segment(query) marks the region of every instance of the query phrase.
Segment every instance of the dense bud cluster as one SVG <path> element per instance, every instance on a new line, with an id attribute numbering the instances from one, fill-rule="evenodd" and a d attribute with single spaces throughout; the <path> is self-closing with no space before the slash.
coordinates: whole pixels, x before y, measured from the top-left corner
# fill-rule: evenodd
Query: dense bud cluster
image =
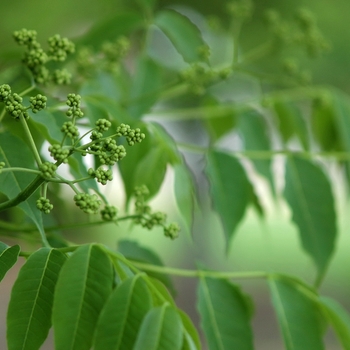
<path id="1" fill-rule="evenodd" d="M 70 121 L 66 122 L 64 122 L 61 128 L 61 131 L 66 134 L 69 138 L 73 139 L 78 137 L 79 136 L 79 132 L 78 129 L 74 123 Z"/>
<path id="2" fill-rule="evenodd" d="M 68 112 L 67 110 L 66 114 L 68 117 L 79 118 L 83 116 L 84 115 L 80 108 L 81 96 L 77 94 L 69 93 L 71 94 L 68 94 L 66 103 L 69 107 Z"/>
<path id="3" fill-rule="evenodd" d="M 41 110 L 45 108 L 46 108 L 47 97 L 40 94 L 37 95 L 33 97 L 30 97 L 30 107 L 33 113 L 36 113 Z"/>
<path id="4" fill-rule="evenodd" d="M 164 228 L 164 235 L 169 238 L 174 239 L 178 237 L 180 229 L 179 225 L 176 223 L 172 223 L 165 227 Z"/>
<path id="5" fill-rule="evenodd" d="M 49 47 L 49 54 L 52 58 L 53 60 L 60 61 L 64 61 L 67 57 L 68 54 L 74 53 L 75 49 L 73 42 L 72 42 L 66 38 L 60 38 L 62 37 L 58 34 L 57 34 L 52 37 L 48 39 Z"/>
<path id="6" fill-rule="evenodd" d="M 52 76 L 51 77 L 53 82 L 59 85 L 66 85 L 70 84 L 72 75 L 65 69 L 56 69 L 52 74 Z"/>
<path id="7" fill-rule="evenodd" d="M 19 45 L 24 46 L 30 46 L 28 47 L 34 46 L 35 42 L 36 44 L 36 39 L 37 33 L 35 30 L 31 30 L 24 29 L 17 31 L 16 30 L 13 34 L 13 36 L 15 40 Z"/>
<path id="8" fill-rule="evenodd" d="M 41 164 L 39 168 L 40 171 L 42 176 L 45 178 L 53 178 L 55 175 L 56 169 L 57 171 L 57 166 L 53 163 L 49 162 L 45 162 Z"/>
<path id="9" fill-rule="evenodd" d="M 67 163 L 68 161 L 68 157 L 70 152 L 68 148 L 64 148 L 59 144 L 54 144 L 50 146 L 49 146 L 48 150 L 49 150 L 51 156 L 57 161 L 63 163 Z"/>
<path id="10" fill-rule="evenodd" d="M 117 162 L 124 158 L 126 155 L 126 151 L 123 145 L 117 145 L 115 140 L 111 138 L 105 138 L 102 143 L 101 141 L 99 152 L 98 150 L 98 156 L 101 163 L 104 164 L 112 166 Z"/>
<path id="11" fill-rule="evenodd" d="M 113 206 L 107 205 L 100 211 L 101 216 L 104 221 L 110 221 L 115 220 L 115 219 L 117 215 L 117 208 Z"/>
<path id="12" fill-rule="evenodd" d="M 145 134 L 140 132 L 142 131 L 139 128 L 133 129 L 128 125 L 126 124 L 120 124 L 122 125 L 118 126 L 116 132 L 117 136 L 124 136 L 129 146 L 133 146 L 136 143 L 140 143 L 145 138 Z"/>
<path id="13" fill-rule="evenodd" d="M 40 197 L 36 202 L 36 205 L 38 209 L 48 215 L 53 208 L 53 206 L 50 202 L 50 200 L 44 197 Z"/>
<path id="14" fill-rule="evenodd" d="M 65 70 L 56 70 L 52 75 L 45 65 L 50 61 L 63 61 L 66 59 L 67 55 L 74 52 L 74 44 L 66 38 L 61 38 L 58 34 L 48 39 L 49 45 L 49 49 L 47 53 L 42 49 L 40 44 L 36 39 L 37 31 L 32 30 L 23 29 L 19 31 L 15 31 L 13 35 L 16 42 L 20 45 L 26 47 L 23 59 L 23 63 L 26 65 L 33 75 L 35 82 L 44 84 L 50 81 L 52 81 L 58 84 L 67 84 L 70 80 L 70 76 Z"/>
<path id="15" fill-rule="evenodd" d="M 11 95 L 11 87 L 7 84 L 3 84 L 1 85 L 0 86 L 0 101 L 3 102 Z"/>
<path id="16" fill-rule="evenodd" d="M 81 193 L 74 196 L 74 200 L 76 205 L 83 211 L 88 214 L 93 214 L 97 213 L 101 204 L 101 202 L 98 198 L 96 194 L 92 195 L 85 193 Z"/>
<path id="17" fill-rule="evenodd" d="M 12 93 L 14 94 L 8 96 L 5 101 L 5 107 L 9 114 L 16 119 L 20 118 L 21 113 L 25 119 L 29 118 L 26 107 L 25 108 L 22 104 L 22 97 L 15 93 Z"/>
<path id="18" fill-rule="evenodd" d="M 95 170 L 91 168 L 88 170 L 88 174 L 92 177 L 96 179 L 97 181 L 103 185 L 106 185 L 108 181 L 112 181 L 113 179 L 113 174 L 111 170 L 109 169 L 104 169 L 100 167 L 101 168 L 99 168 Z"/>
<path id="19" fill-rule="evenodd" d="M 97 131 L 100 132 L 107 131 L 111 126 L 111 122 L 106 119 L 100 119 L 95 122 L 96 127 Z"/>

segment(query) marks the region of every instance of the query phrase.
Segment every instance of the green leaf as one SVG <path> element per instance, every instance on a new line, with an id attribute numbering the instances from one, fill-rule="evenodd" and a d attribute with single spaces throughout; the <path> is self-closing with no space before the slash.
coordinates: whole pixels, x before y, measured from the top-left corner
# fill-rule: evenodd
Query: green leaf
<path id="1" fill-rule="evenodd" d="M 240 115 L 239 120 L 238 126 L 239 130 L 243 137 L 244 141 L 245 150 L 252 151 L 266 151 L 271 150 L 270 139 L 266 123 L 263 118 L 264 117 L 254 110 L 250 110 L 250 111 Z M 253 162 L 258 172 L 268 179 L 270 183 L 272 189 L 274 189 L 274 183 L 271 171 L 271 160 L 269 159 L 264 160 L 260 159 L 252 159 Z"/>
<path id="2" fill-rule="evenodd" d="M 180 164 L 176 164 L 174 167 L 174 173 L 175 177 L 174 184 L 174 191 L 176 204 L 178 209 L 185 224 L 187 234 L 190 238 L 191 236 L 193 222 L 194 202 L 195 195 L 194 192 L 194 187 L 193 180 L 190 174 L 190 171 L 187 167 L 185 163 Z"/>
<path id="3" fill-rule="evenodd" d="M 115 290 L 109 298 L 101 312 L 97 325 L 94 346 L 94 350 L 103 350 L 132 349 L 136 340 L 137 335 L 143 319 L 146 314 L 152 307 L 152 301 L 150 293 L 145 282 L 139 274 L 123 281 Z"/>
<path id="4" fill-rule="evenodd" d="M 18 277 L 12 289 L 7 318 L 7 328 L 8 350 L 26 349 L 31 350 L 39 349 L 46 338 L 51 327 L 51 318 L 55 287 L 60 270 L 67 258 L 57 250 L 45 248 L 41 248 L 30 256 L 27 261 L 20 270 Z"/>
<path id="5" fill-rule="evenodd" d="M 181 318 L 184 328 L 184 340 L 182 350 L 199 350 L 203 347 L 201 347 L 200 338 L 196 328 L 193 323 L 189 316 L 183 311 L 179 309 L 177 310 Z"/>
<path id="6" fill-rule="evenodd" d="M 299 139 L 304 149 L 309 149 L 309 143 L 307 126 L 302 114 L 301 110 L 294 104 L 282 99 L 275 102 L 273 107 L 276 113 L 277 125 L 281 134 L 282 138 L 284 142 L 288 142 L 292 136 L 296 135 Z"/>
<path id="7" fill-rule="evenodd" d="M 339 150 L 339 133 L 337 129 L 336 122 L 336 118 L 334 106 L 334 102 L 331 94 L 327 95 L 318 100 L 313 101 L 312 107 L 311 124 L 312 130 L 316 140 L 318 141 L 323 150 L 328 151 Z"/>
<path id="8" fill-rule="evenodd" d="M 147 248 L 140 246 L 137 242 L 128 240 L 119 240 L 118 243 L 118 251 L 124 256 L 129 259 L 136 261 L 144 262 L 159 266 L 165 266 L 161 260 L 157 254 L 153 251 Z M 169 276 L 161 273 L 151 272 L 148 271 L 147 274 L 159 280 L 170 290 L 173 295 L 175 295 L 175 289 L 172 281 Z"/>
<path id="9" fill-rule="evenodd" d="M 339 340 L 342 345 L 343 349 L 348 350 L 350 349 L 350 316 L 348 312 L 338 302 L 333 299 L 325 297 L 319 297 L 321 308 L 322 306 L 326 317 L 336 333 Z"/>
<path id="10" fill-rule="evenodd" d="M 286 278 L 272 277 L 269 280 L 269 285 L 272 301 L 283 338 L 286 350 L 322 350 L 324 347 L 322 340 L 323 323 L 322 322 L 321 311 L 314 299 L 317 299 L 317 295 L 312 293 L 293 281 Z"/>
<path id="11" fill-rule="evenodd" d="M 53 310 L 53 321 L 55 344 L 55 350 L 77 350 L 90 349 L 92 344 L 93 336 L 98 317 L 112 290 L 113 278 L 113 272 L 109 258 L 103 250 L 97 245 L 92 244 L 81 246 L 73 253 L 62 269 L 57 284 L 55 294 Z"/>
<path id="12" fill-rule="evenodd" d="M 131 11 L 127 12 L 120 12 L 116 13 L 93 26 L 78 42 L 78 44 L 83 45 L 88 45 L 97 48 L 101 47 L 101 37 L 104 41 L 109 40 L 113 41 L 121 35 L 128 35 L 137 29 L 142 27 L 144 23 L 144 18 L 140 13 Z"/>
<path id="13" fill-rule="evenodd" d="M 285 197 L 292 211 L 292 219 L 299 229 L 299 233 L 303 248 L 312 257 L 321 275 L 327 266 L 334 250 L 335 239 L 337 234 L 336 223 L 336 216 L 334 206 L 334 201 L 331 187 L 327 178 L 323 171 L 313 163 L 308 160 L 300 158 L 296 156 L 290 156 L 287 161 L 286 168 L 286 184 L 284 192 Z"/>
<path id="14" fill-rule="evenodd" d="M 1 134 L 0 155 L 0 161 L 4 161 L 7 167 L 20 167 L 24 168 L 35 169 L 34 156 L 25 143 L 20 139 L 6 132 Z M 15 172 L 4 172 L 1 176 L 1 192 L 2 192 L 11 199 L 14 198 L 28 186 L 30 182 L 34 179 L 35 175 L 17 171 Z M 36 206 L 36 201 L 37 195 L 35 194 L 17 206 L 23 210 L 23 211 L 35 224 L 43 237 L 45 237 L 45 233 L 44 231 L 41 211 L 38 210 Z"/>
<path id="15" fill-rule="evenodd" d="M 154 306 L 160 306 L 164 304 L 164 302 L 168 302 L 171 305 L 175 307 L 176 305 L 174 300 L 169 291 L 166 287 L 159 279 L 152 277 L 148 274 L 144 279 L 148 282 L 149 286 L 151 283 L 152 287 L 151 292 L 152 293 L 153 303 Z"/>
<path id="16" fill-rule="evenodd" d="M 136 343 L 133 350 L 181 350 L 183 340 L 182 327 L 183 329 L 181 319 L 176 310 L 168 304 L 164 304 L 164 305 L 154 308 L 148 312 L 142 323 L 137 339 Z"/>
<path id="17" fill-rule="evenodd" d="M 157 0 L 136 0 L 140 5 L 140 6 L 146 10 L 152 10 L 155 6 L 157 2 Z"/>
<path id="18" fill-rule="evenodd" d="M 5 244 L 2 242 L 0 242 L 0 281 L 3 279 L 6 274 L 10 269 L 16 262 L 17 261 L 20 250 L 20 246 L 19 245 L 15 245 L 10 247 Z"/>
<path id="19" fill-rule="evenodd" d="M 238 225 L 243 218 L 247 207 L 252 197 L 252 188 L 244 169 L 237 159 L 225 153 L 218 151 L 213 151 L 208 154 L 206 170 L 208 176 L 211 189 L 211 195 L 215 211 L 219 214 L 220 219 L 223 226 L 227 242 L 227 246 L 234 233 Z"/>
<path id="20" fill-rule="evenodd" d="M 154 61 L 146 57 L 140 57 L 137 63 L 136 71 L 132 83 L 130 94 L 130 99 L 128 111 L 131 116 L 136 119 L 140 119 L 144 114 L 148 112 L 157 100 L 161 90 L 162 79 L 161 78 L 161 68 Z"/>
<path id="21" fill-rule="evenodd" d="M 252 332 L 250 324 L 251 308 L 251 303 L 247 296 L 243 294 L 239 288 L 226 280 L 211 278 L 201 278 L 198 291 L 198 308 L 201 318 L 201 325 L 206 337 L 208 343 L 208 347 L 212 350 L 236 349 L 245 350 L 250 350 L 254 349 Z"/>
<path id="22" fill-rule="evenodd" d="M 60 143 L 63 137 L 63 133 L 61 131 L 61 125 L 59 125 L 56 117 L 51 113 L 46 110 L 43 110 L 38 113 L 33 113 L 29 110 L 28 112 L 30 116 L 29 125 L 36 128 L 40 134 L 44 135 L 45 139 L 51 143 Z M 62 113 L 64 112 L 59 112 Z"/>
<path id="23" fill-rule="evenodd" d="M 165 10 L 158 12 L 154 22 L 168 37 L 186 62 L 192 63 L 201 60 L 201 56 L 198 50 L 201 47 L 205 44 L 201 36 L 199 29 L 188 18 L 176 11 L 172 10 Z"/>

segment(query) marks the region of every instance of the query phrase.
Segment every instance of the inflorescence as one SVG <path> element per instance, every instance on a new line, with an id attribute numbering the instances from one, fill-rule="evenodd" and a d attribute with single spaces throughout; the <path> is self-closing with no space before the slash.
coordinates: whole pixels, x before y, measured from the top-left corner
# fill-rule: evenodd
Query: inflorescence
<path id="1" fill-rule="evenodd" d="M 23 30 L 15 31 L 13 35 L 16 42 L 21 46 L 25 46 L 26 50 L 22 61 L 32 74 L 35 82 L 42 84 L 45 84 L 49 82 L 53 82 L 57 84 L 66 84 L 70 83 L 71 75 L 64 69 L 49 70 L 48 66 L 49 61 L 57 61 L 61 62 L 65 61 L 68 55 L 74 53 L 75 49 L 74 43 L 66 38 L 61 38 L 58 34 L 48 39 L 49 48 L 47 52 L 43 50 L 40 44 L 37 40 L 37 32 L 34 30 L 21 29 Z"/>

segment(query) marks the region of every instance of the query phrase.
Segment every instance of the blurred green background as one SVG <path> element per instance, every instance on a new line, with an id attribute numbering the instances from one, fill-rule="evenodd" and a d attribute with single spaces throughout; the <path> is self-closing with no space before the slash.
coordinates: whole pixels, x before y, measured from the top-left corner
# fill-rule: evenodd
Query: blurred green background
<path id="1" fill-rule="evenodd" d="M 248 213 L 244 222 L 239 228 L 232 243 L 229 256 L 225 256 L 223 233 L 216 217 L 206 213 L 196 215 L 193 243 L 184 236 L 173 243 L 161 236 L 160 232 L 133 232 L 127 236 L 157 250 L 165 263 L 177 267 L 195 268 L 197 262 L 205 262 L 207 267 L 215 269 L 244 271 L 249 270 L 275 270 L 296 275 L 310 282 L 314 277 L 315 271 L 310 259 L 301 251 L 296 229 L 290 222 L 290 213 L 282 202 L 270 207 L 266 221 L 262 221 L 252 212 Z M 129 0 L 107 0 L 95 1 L 89 0 L 61 1 L 19 0 L 7 1 L 1 0 L 0 43 L 0 68 L 19 53 L 19 49 L 12 39 L 12 31 L 24 28 L 37 30 L 40 40 L 58 33 L 73 40 L 86 32 L 92 25 L 124 9 L 136 6 Z M 345 0 L 331 2 L 324 0 L 292 1 L 263 0 L 255 2 L 256 8 L 252 19 L 242 30 L 242 46 L 249 49 L 261 40 L 263 22 L 260 15 L 264 9 L 277 8 L 285 18 L 292 18 L 297 8 L 302 7 L 314 12 L 324 36 L 330 41 L 332 47 L 330 52 L 311 62 L 305 60 L 305 65 L 312 68 L 314 84 L 332 85 L 350 93 L 348 74 L 350 70 L 349 24 L 350 2 Z M 344 198 L 337 203 L 340 210 L 339 225 L 340 233 L 337 252 L 322 290 L 324 294 L 337 298 L 350 310 L 350 301 L 348 297 L 350 290 L 349 270 L 350 257 L 347 249 L 350 243 L 349 232 L 350 222 L 347 214 L 350 210 Z M 254 321 L 256 332 L 256 350 L 273 350 L 282 348 L 276 323 L 269 303 L 267 289 L 263 281 L 242 282 L 247 293 L 251 293 L 257 304 L 256 316 Z M 227 18 L 225 11 L 226 0 L 213 1 L 207 0 L 160 0 L 158 6 L 188 6 L 207 16 L 216 15 L 224 25 Z M 178 303 L 188 310 L 196 321 L 194 287 L 196 281 L 184 279 L 176 279 L 176 284 L 179 290 Z M 1 284 L 0 289 L 1 300 L 0 323 L 0 349 L 5 349 L 4 336 L 4 322 L 9 289 Z M 98 236 L 100 240 L 115 247 L 117 237 L 126 227 L 120 226 L 118 230 L 107 228 L 99 229 Z M 168 198 L 171 194 L 171 174 L 159 197 L 155 201 L 155 208 L 169 205 L 169 211 L 174 210 L 173 218 L 177 215 Z M 91 229 L 84 233 L 84 238 L 96 239 L 96 229 Z M 330 335 L 328 349 L 339 349 Z M 14 275 L 8 275 L 5 280 L 10 284 L 14 280 Z M 77 236 L 70 236 L 72 240 L 80 241 L 82 233 Z M 51 349 L 50 344 L 42 349 Z"/>

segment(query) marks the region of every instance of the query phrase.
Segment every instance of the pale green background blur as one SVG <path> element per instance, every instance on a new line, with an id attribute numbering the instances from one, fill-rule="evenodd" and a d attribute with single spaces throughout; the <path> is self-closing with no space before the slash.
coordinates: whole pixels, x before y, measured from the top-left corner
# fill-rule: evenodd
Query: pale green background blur
<path id="1" fill-rule="evenodd" d="M 239 271 L 252 270 L 273 270 L 293 274 L 310 282 L 315 273 L 311 260 L 301 251 L 296 229 L 289 221 L 290 214 L 284 203 L 279 203 L 277 207 L 270 207 L 267 218 L 263 223 L 254 213 L 248 212 L 245 221 L 238 229 L 227 258 L 224 253 L 223 234 L 215 215 L 197 215 L 194 227 L 194 243 L 183 235 L 179 240 L 172 242 L 162 237 L 161 232 L 133 232 L 127 236 L 133 239 L 137 239 L 145 245 L 156 249 L 167 265 L 179 267 L 195 268 L 196 261 L 204 262 L 208 268 Z M 5 54 L 0 53 L 0 67 L 18 52 L 17 46 L 13 43 L 11 35 L 13 31 L 23 28 L 38 30 L 40 40 L 44 40 L 49 36 L 59 33 L 73 39 L 84 33 L 94 23 L 118 11 L 123 7 L 131 6 L 131 1 L 91 0 L 62 1 L 16 0 L 8 1 L 0 0 L 1 10 L 0 33 L 0 48 Z M 335 85 L 350 94 L 350 25 L 349 21 L 350 1 L 346 0 L 272 1 L 258 0 L 256 14 L 267 8 L 274 7 L 280 9 L 284 16 L 291 18 L 294 10 L 299 6 L 305 7 L 313 11 L 317 16 L 319 25 L 325 36 L 332 44 L 332 51 L 311 63 L 304 62 L 313 68 L 314 83 Z M 339 222 L 340 236 L 337 243 L 338 249 L 322 291 L 325 294 L 338 299 L 350 310 L 350 256 L 348 248 L 350 244 L 350 223 L 349 208 L 341 186 L 337 190 L 340 213 Z M 257 350 L 274 350 L 282 349 L 282 345 L 269 301 L 267 289 L 263 281 L 241 282 L 246 292 L 251 294 L 257 304 L 256 316 L 254 322 Z M 217 14 L 224 23 L 226 17 L 224 11 L 224 0 L 217 1 L 207 0 L 180 1 L 164 0 L 159 5 L 183 4 L 193 6 L 206 15 Z M 185 279 L 176 279 L 176 284 L 179 289 L 178 303 L 187 310 L 196 322 L 194 286 L 196 281 Z M 15 277 L 15 269 L 12 274 L 6 275 L 5 284 L 0 284 L 0 349 L 6 349 L 4 324 L 10 286 Z M 243 46 L 248 48 L 258 42 L 263 22 L 256 16 L 243 30 Z M 78 241 L 82 235 L 96 240 L 96 232 L 102 241 L 114 247 L 117 238 L 115 230 L 99 229 L 93 229 L 70 238 Z M 168 205 L 170 211 L 174 209 L 169 200 L 171 194 L 171 174 L 155 204 L 162 210 Z M 328 349 L 339 349 L 330 335 Z M 49 343 L 42 349 L 52 349 Z M 268 196 L 266 202 L 271 205 Z"/>

